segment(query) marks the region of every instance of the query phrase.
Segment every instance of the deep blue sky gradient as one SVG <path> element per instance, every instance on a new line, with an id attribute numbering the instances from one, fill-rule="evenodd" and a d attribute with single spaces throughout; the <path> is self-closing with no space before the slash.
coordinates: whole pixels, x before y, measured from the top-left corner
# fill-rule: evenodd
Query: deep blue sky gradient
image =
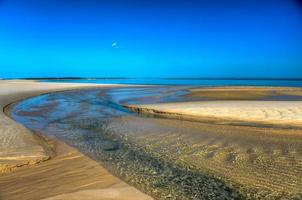
<path id="1" fill-rule="evenodd" d="M 69 76 L 104 77 L 259 77 L 302 78 L 302 1 L 293 0 L 194 0 L 85 0 L 0 0 L 0 77 L 10 78 L 15 77 L 52 77 Z M 113 42 L 117 42 L 118 48 L 112 46 Z"/>

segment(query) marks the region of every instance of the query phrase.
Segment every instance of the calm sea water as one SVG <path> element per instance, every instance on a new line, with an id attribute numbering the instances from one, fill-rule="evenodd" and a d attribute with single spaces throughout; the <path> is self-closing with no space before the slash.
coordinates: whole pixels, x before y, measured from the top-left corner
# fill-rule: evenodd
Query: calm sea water
<path id="1" fill-rule="evenodd" d="M 238 79 L 233 79 L 235 80 L 229 79 L 225 80 L 221 79 L 172 79 L 150 78 L 119 78 L 115 79 L 109 78 L 111 79 L 102 78 L 104 79 L 48 79 L 42 80 L 48 82 L 67 82 L 88 83 L 111 84 L 135 84 L 158 85 L 180 85 L 203 86 L 283 86 L 298 87 L 302 87 L 302 79 L 300 80 L 295 79 L 291 80 L 285 79 L 287 80 L 272 80 L 270 79 L 264 80 Z"/>

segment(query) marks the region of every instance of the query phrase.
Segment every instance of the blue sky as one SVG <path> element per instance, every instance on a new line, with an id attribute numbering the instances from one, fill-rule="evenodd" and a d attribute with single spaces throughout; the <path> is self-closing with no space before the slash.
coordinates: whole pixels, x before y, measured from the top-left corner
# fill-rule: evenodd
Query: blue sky
<path id="1" fill-rule="evenodd" d="M 256 0 L 252 1 L 242 0 L 150 0 L 64 0 L 0 0 L 0 77 L 10 78 L 15 77 L 55 77 L 72 76 L 97 77 L 257 77 L 302 78 L 302 2 L 295 0 Z"/>

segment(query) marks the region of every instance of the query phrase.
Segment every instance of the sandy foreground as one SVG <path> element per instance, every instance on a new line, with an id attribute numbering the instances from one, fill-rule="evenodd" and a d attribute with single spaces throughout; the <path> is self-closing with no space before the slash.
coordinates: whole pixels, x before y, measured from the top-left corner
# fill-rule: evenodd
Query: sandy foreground
<path id="1" fill-rule="evenodd" d="M 110 200 L 115 199 L 123 200 L 138 199 L 142 200 L 151 198 L 112 175 L 98 163 L 92 160 L 75 149 L 53 138 L 46 138 L 41 135 L 34 134 L 24 127 L 0 112 L 0 200 L 5 199 L 94 199 Z M 117 121 L 125 130 L 128 126 L 131 133 L 135 134 L 135 129 L 139 133 L 146 132 L 156 134 L 149 137 L 159 137 L 153 126 L 148 126 L 153 121 L 165 131 L 168 127 L 175 132 L 186 133 L 187 129 L 193 130 L 205 130 L 192 135 L 200 137 L 209 149 L 217 148 L 217 155 L 202 149 L 193 149 L 197 157 L 189 157 L 185 153 L 182 158 L 177 154 L 177 160 L 193 158 L 190 162 L 194 163 L 199 167 L 209 169 L 218 174 L 226 175 L 230 180 L 241 181 L 243 185 L 254 184 L 252 188 L 262 185 L 270 189 L 274 186 L 274 191 L 281 192 L 288 190 L 295 194 L 301 192 L 297 186 L 300 182 L 299 169 L 301 159 L 296 152 L 300 152 L 299 147 L 300 132 L 295 129 L 278 130 L 269 132 L 265 129 L 253 127 L 235 127 L 218 129 L 214 124 L 207 124 L 191 122 L 187 122 L 187 127 L 176 122 L 167 124 L 157 118 L 144 119 L 139 117 L 135 120 L 131 118 L 121 125 L 122 121 Z M 272 125 L 280 125 L 285 127 L 294 126 L 302 126 L 302 100 L 290 101 L 277 100 L 279 101 L 261 100 L 261 98 L 269 96 L 267 92 L 259 92 L 251 94 L 250 87 L 247 93 L 237 92 L 223 94 L 205 90 L 202 88 L 193 95 L 211 96 L 219 99 L 176 103 L 166 103 L 143 105 L 126 105 L 135 111 L 180 118 L 187 118 L 197 120 L 217 120 L 221 123 L 234 122 L 257 123 Z M 45 83 L 30 81 L 0 81 L 0 105 L 3 109 L 7 105 L 25 98 L 45 93 L 72 89 L 97 87 L 102 88 L 116 86 L 114 85 L 74 84 L 60 83 Z M 223 100 L 236 95 L 236 99 L 241 99 L 248 94 L 253 97 L 258 96 L 254 100 Z M 166 139 L 161 139 L 162 143 L 158 142 L 159 147 L 165 147 L 172 135 L 168 134 Z M 211 133 L 214 139 L 217 135 L 218 140 L 207 143 L 205 133 Z M 275 132 L 279 134 L 278 141 L 275 141 Z M 175 143 L 172 136 L 171 144 L 177 144 L 181 145 L 184 143 Z M 146 141 L 148 135 L 143 134 L 143 141 Z M 221 139 L 219 131 L 226 135 Z M 171 148 L 170 156 L 176 151 Z M 289 93 L 296 94 L 296 90 Z M 254 158 L 259 162 L 252 162 Z M 193 143 L 189 148 L 194 148 Z M 250 182 L 252 177 L 255 182 Z M 268 152 L 267 147 L 271 148 Z"/>
<path id="2" fill-rule="evenodd" d="M 270 125 L 289 126 L 295 126 L 302 127 L 302 101 L 262 101 L 258 100 L 256 101 L 203 101 L 171 103 L 150 104 L 140 105 L 127 105 L 127 107 L 138 112 L 142 112 L 147 113 L 193 119 L 196 120 L 212 120 L 210 119 L 226 122 L 238 122 L 257 123 Z"/>
<path id="3" fill-rule="evenodd" d="M 96 162 L 79 152 L 75 149 L 59 141 L 52 139 L 44 139 L 35 135 L 25 128 L 8 117 L 2 111 L 0 114 L 0 199 L 77 199 L 128 200 L 136 199 L 143 200 L 151 198 L 112 175 L 105 169 Z M 81 88 L 103 87 L 111 87 L 115 85 L 107 85 L 63 83 L 45 83 L 30 81 L 8 81 L 0 80 L 0 105 L 3 111 L 5 106 L 13 102 L 32 96 L 50 92 Z"/>

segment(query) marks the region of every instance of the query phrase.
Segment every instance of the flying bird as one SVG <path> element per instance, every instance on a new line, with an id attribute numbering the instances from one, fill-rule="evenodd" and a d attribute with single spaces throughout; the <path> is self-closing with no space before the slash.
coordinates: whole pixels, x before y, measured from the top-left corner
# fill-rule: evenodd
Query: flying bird
<path id="1" fill-rule="evenodd" d="M 113 42 L 111 46 L 112 46 L 112 48 L 118 49 L 119 47 L 117 42 Z"/>

